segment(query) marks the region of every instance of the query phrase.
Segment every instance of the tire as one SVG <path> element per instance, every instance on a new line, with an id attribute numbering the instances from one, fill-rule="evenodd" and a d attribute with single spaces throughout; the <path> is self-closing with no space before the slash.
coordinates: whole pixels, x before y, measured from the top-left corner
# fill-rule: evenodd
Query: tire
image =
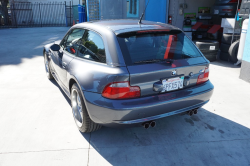
<path id="1" fill-rule="evenodd" d="M 207 59 L 211 62 L 216 61 L 218 53 L 218 51 L 204 51 L 202 52 L 203 54 L 206 58 Z"/>
<path id="2" fill-rule="evenodd" d="M 222 43 L 226 44 L 230 44 L 231 45 L 232 36 L 233 34 L 226 33 L 224 34 L 223 35 L 221 41 Z M 235 42 L 235 41 L 240 39 L 240 34 L 234 34 L 234 38 L 233 42 Z"/>
<path id="3" fill-rule="evenodd" d="M 84 102 L 83 97 L 79 88 L 77 84 L 76 83 L 72 85 L 71 92 L 71 103 L 73 116 L 77 126 L 80 131 L 84 133 L 92 132 L 97 130 L 101 128 L 102 126 L 92 121 L 89 116 L 87 109 Z"/>
<path id="4" fill-rule="evenodd" d="M 238 60 L 237 56 L 238 54 L 239 42 L 241 41 L 238 40 L 233 43 L 232 44 L 229 49 L 228 54 L 229 52 L 229 60 L 234 63 L 236 63 Z"/>
<path id="5" fill-rule="evenodd" d="M 44 51 L 44 61 L 45 69 L 47 77 L 49 80 L 53 80 L 54 78 L 52 74 L 51 75 L 50 63 L 48 59 L 46 54 L 45 53 Z"/>
<path id="6" fill-rule="evenodd" d="M 229 61 L 229 53 L 227 52 L 220 52 L 220 59 L 224 61 Z"/>
<path id="7" fill-rule="evenodd" d="M 206 51 L 219 50 L 219 42 L 217 41 L 209 40 L 206 40 L 202 41 L 194 41 L 194 42 L 198 48 L 202 51 Z"/>
<path id="8" fill-rule="evenodd" d="M 231 44 L 227 44 L 221 43 L 220 50 L 223 52 L 228 52 Z"/>

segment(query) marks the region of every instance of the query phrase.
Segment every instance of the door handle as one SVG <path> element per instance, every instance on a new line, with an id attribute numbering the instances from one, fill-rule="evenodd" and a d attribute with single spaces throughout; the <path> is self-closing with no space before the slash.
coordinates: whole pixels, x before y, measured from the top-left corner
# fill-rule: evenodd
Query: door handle
<path id="1" fill-rule="evenodd" d="M 65 62 L 64 63 L 63 61 L 62 66 L 64 69 L 67 67 L 67 63 Z"/>

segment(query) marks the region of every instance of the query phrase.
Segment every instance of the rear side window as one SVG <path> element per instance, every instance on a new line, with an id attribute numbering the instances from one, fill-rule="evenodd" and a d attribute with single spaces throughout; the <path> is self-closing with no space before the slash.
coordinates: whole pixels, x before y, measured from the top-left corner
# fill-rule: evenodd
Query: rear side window
<path id="1" fill-rule="evenodd" d="M 158 60 L 171 59 L 176 60 L 180 59 L 193 58 L 200 57 L 201 55 L 190 39 L 187 38 L 183 32 L 179 31 L 174 32 L 168 32 L 146 33 L 137 33 L 123 34 L 117 37 L 125 60 L 127 65 L 132 65 L 136 63 L 141 61 L 154 60 Z"/>
<path id="2" fill-rule="evenodd" d="M 78 42 L 79 46 L 78 51 L 78 56 L 82 58 L 103 63 L 106 63 L 106 58 L 104 44 L 102 39 L 100 35 L 92 31 L 86 30 L 86 31 L 82 39 Z"/>

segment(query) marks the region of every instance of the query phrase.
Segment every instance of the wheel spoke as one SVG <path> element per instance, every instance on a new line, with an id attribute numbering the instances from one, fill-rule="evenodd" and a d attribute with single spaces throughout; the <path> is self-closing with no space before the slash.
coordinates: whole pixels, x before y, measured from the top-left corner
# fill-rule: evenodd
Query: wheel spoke
<path id="1" fill-rule="evenodd" d="M 77 91 L 74 89 L 72 92 L 72 109 L 75 120 L 76 123 L 78 127 L 81 127 L 83 122 L 83 117 L 82 106 L 80 97 Z"/>
<path id="2" fill-rule="evenodd" d="M 81 101 L 79 95 L 77 93 L 77 103 L 80 108 L 81 106 Z"/>

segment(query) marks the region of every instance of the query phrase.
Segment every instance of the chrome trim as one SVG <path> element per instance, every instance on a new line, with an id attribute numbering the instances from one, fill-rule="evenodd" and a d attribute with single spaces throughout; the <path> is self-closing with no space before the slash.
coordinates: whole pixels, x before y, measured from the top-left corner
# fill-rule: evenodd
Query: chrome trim
<path id="1" fill-rule="evenodd" d="M 146 118 L 139 119 L 127 121 L 118 121 L 118 123 L 123 124 L 129 124 L 142 123 L 147 121 L 151 121 L 153 120 L 162 118 L 170 116 L 177 114 L 179 114 L 193 109 L 198 108 L 204 105 L 209 102 L 209 101 L 209 100 L 202 103 L 198 104 L 188 107 L 178 110 L 170 112 L 163 114 L 158 115 Z"/>

